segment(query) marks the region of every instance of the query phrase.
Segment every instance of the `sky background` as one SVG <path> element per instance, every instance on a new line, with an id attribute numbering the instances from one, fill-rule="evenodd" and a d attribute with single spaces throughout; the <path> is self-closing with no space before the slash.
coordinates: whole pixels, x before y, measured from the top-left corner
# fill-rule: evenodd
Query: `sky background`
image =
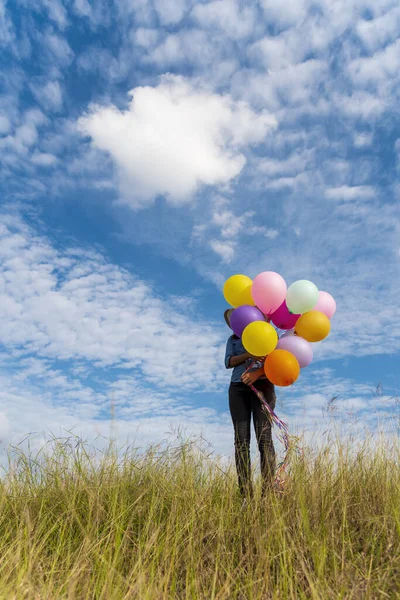
<path id="1" fill-rule="evenodd" d="M 398 0 L 292 0 L 283 8 L 278 0 L 218 0 L 207 2 L 184 0 L 13 0 L 0 0 L 0 325 L 0 439 L 4 448 L 34 433 L 33 447 L 39 448 L 50 432 L 57 436 L 69 429 L 89 440 L 99 436 L 135 439 L 138 446 L 161 442 L 172 429 L 183 428 L 188 435 L 203 434 L 218 454 L 233 455 L 233 432 L 226 398 L 229 379 L 223 360 L 228 331 L 224 323 L 222 285 L 229 275 L 242 272 L 252 277 L 265 270 L 278 271 L 289 284 L 298 279 L 309 279 L 335 297 L 338 308 L 329 339 L 315 346 L 315 359 L 290 390 L 278 389 L 277 411 L 293 432 L 326 432 L 328 400 L 337 395 L 335 415 L 354 430 L 375 429 L 378 422 L 392 430 L 400 410 L 396 398 L 399 384 L 400 212 L 398 173 L 400 145 L 400 8 Z"/>

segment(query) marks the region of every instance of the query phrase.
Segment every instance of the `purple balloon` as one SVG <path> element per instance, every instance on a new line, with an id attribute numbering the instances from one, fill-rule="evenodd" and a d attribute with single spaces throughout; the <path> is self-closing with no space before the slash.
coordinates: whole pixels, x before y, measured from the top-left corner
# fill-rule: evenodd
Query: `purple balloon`
<path id="1" fill-rule="evenodd" d="M 291 329 L 294 327 L 298 319 L 302 315 L 298 314 L 294 314 L 290 312 L 286 304 L 285 300 L 278 309 L 272 314 L 270 318 L 274 325 L 280 329 L 286 330 Z"/>
<path id="2" fill-rule="evenodd" d="M 311 362 L 313 358 L 313 352 L 311 344 L 303 338 L 295 335 L 291 336 L 287 336 L 278 340 L 277 349 L 283 349 L 288 351 L 292 353 L 297 359 L 301 368 L 308 366 Z"/>
<path id="3" fill-rule="evenodd" d="M 244 305 L 235 309 L 232 313 L 230 317 L 230 324 L 233 331 L 238 337 L 241 337 L 242 333 L 246 326 L 255 321 L 265 321 L 265 318 L 263 314 L 257 307 L 249 305 Z"/>

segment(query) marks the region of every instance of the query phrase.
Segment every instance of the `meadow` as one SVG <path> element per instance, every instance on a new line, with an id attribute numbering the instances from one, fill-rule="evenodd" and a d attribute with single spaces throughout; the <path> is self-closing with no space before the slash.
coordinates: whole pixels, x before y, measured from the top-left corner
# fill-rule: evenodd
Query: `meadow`
<path id="1" fill-rule="evenodd" d="M 244 600 L 295 599 L 371 599 L 400 597 L 400 491 L 399 446 L 361 444 L 355 452 L 351 445 L 331 440 L 317 452 L 305 449 L 303 455 L 293 460 L 287 485 L 284 494 L 271 492 L 263 501 L 257 495 L 253 503 L 244 507 L 238 495 L 234 470 L 225 468 L 196 443 L 187 439 L 163 449 L 151 447 L 144 454 L 127 447 L 121 454 L 112 443 L 100 453 L 77 438 L 54 439 L 34 457 L 16 447 L 9 451 L 9 464 L 0 484 L 0 600 L 125 599 L 155 600 L 170 599 Z"/>

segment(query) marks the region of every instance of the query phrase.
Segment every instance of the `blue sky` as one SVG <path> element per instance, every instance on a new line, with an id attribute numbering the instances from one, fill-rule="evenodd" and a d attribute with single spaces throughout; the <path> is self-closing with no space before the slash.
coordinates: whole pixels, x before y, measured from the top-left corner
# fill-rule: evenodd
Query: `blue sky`
<path id="1" fill-rule="evenodd" d="M 170 428 L 184 427 L 188 434 L 204 434 L 219 454 L 232 455 L 232 429 L 227 403 L 228 374 L 222 364 L 227 331 L 222 319 L 225 304 L 220 290 L 226 277 L 241 271 L 252 277 L 264 270 L 277 270 L 289 283 L 306 277 L 336 297 L 338 308 L 329 338 L 315 348 L 315 359 L 291 390 L 279 390 L 278 411 L 294 431 L 325 431 L 327 401 L 337 395 L 337 412 L 359 429 L 390 422 L 398 412 L 400 258 L 399 169 L 400 9 L 396 0 L 293 0 L 282 10 L 279 0 L 240 1 L 140 0 L 101 1 L 53 0 L 0 2 L 0 160 L 1 164 L 0 265 L 0 437 L 4 444 L 18 442 L 27 432 L 34 432 L 39 447 L 47 433 L 73 428 L 87 439 L 110 434 L 112 409 L 119 441 L 133 436 L 142 445 L 159 442 Z M 372 393 L 381 381 L 382 391 L 378 400 Z"/>

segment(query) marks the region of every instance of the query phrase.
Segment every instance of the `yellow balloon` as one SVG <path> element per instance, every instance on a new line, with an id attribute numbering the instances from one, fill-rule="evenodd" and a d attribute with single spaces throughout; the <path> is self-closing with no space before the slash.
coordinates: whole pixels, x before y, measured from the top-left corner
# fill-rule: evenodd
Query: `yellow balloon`
<path id="1" fill-rule="evenodd" d="M 276 331 L 273 326 L 266 322 L 262 321 L 255 321 L 247 325 L 242 334 L 242 342 L 247 352 L 257 357 L 262 357 L 268 355 L 276 348 L 278 341 L 278 336 Z"/>
<path id="2" fill-rule="evenodd" d="M 296 334 L 307 340 L 309 342 L 317 342 L 323 340 L 329 335 L 331 326 L 329 318 L 322 312 L 316 310 L 312 310 L 303 314 L 296 322 L 295 329 Z"/>
<path id="3" fill-rule="evenodd" d="M 236 308 L 243 305 L 255 305 L 251 294 L 252 280 L 248 277 L 241 274 L 237 274 L 228 278 L 224 285 L 223 294 L 226 301 L 231 305 Z"/>

